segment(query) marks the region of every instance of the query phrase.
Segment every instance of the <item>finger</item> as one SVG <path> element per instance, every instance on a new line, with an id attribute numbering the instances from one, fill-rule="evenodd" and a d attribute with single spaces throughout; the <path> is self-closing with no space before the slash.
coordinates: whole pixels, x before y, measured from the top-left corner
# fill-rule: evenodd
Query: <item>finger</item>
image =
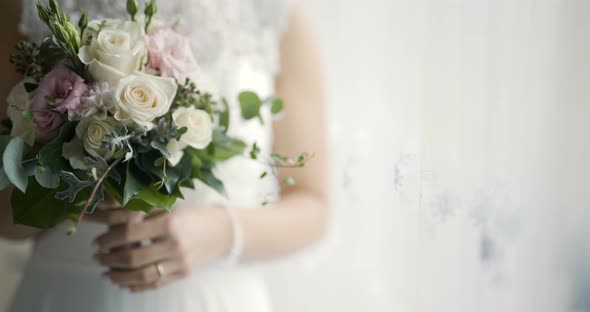
<path id="1" fill-rule="evenodd" d="M 110 279 L 113 283 L 123 287 L 139 286 L 152 284 L 173 274 L 181 274 L 183 271 L 177 261 L 173 260 L 167 260 L 159 263 L 160 273 L 156 265 L 157 264 L 151 264 L 138 269 L 128 270 L 110 270 L 102 275 Z"/>
<path id="2" fill-rule="evenodd" d="M 111 226 L 107 232 L 97 237 L 95 240 L 100 249 L 108 249 L 132 243 L 161 237 L 165 237 L 168 232 L 168 213 L 161 213 L 156 215 L 146 218 L 140 222 L 117 225 Z"/>
<path id="3" fill-rule="evenodd" d="M 112 197 L 107 195 L 102 201 L 98 203 L 97 207 L 100 209 L 113 209 L 120 208 L 121 206 L 121 204 Z"/>
<path id="4" fill-rule="evenodd" d="M 155 282 L 149 283 L 148 284 L 128 286 L 129 290 L 134 293 L 138 293 L 156 289 L 161 288 L 167 285 L 184 277 L 185 277 L 185 275 L 180 273 L 175 273 L 164 277 L 161 279 Z"/>
<path id="5" fill-rule="evenodd" d="M 131 222 L 137 222 L 144 218 L 145 214 L 142 212 L 132 211 L 125 209 L 110 209 L 108 210 L 95 210 L 92 214 L 84 216 L 86 219 L 93 222 L 110 225 L 130 223 Z"/>
<path id="6" fill-rule="evenodd" d="M 104 266 L 119 269 L 133 269 L 143 267 L 149 264 L 158 262 L 171 257 L 174 253 L 174 249 L 173 244 L 168 241 L 162 241 L 142 247 L 115 249 L 108 252 L 95 254 L 95 259 Z"/>

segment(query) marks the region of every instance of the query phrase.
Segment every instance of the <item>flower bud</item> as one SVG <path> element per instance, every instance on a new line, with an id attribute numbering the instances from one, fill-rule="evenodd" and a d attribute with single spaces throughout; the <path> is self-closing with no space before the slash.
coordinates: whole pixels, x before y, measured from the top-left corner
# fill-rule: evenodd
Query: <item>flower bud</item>
<path id="1" fill-rule="evenodd" d="M 41 20 L 47 24 L 49 23 L 49 18 L 50 20 L 49 14 L 43 6 L 38 2 L 36 4 L 38 14 Z"/>
<path id="2" fill-rule="evenodd" d="M 127 11 L 128 13 L 131 17 L 134 22 L 135 20 L 135 15 L 137 14 L 138 10 L 138 5 L 136 0 L 128 0 L 127 3 Z"/>
<path id="3" fill-rule="evenodd" d="M 157 7 L 155 1 L 156 0 L 151 0 L 146 6 L 145 11 L 146 12 L 144 12 L 146 16 L 151 18 L 153 16 L 157 13 Z"/>
<path id="4" fill-rule="evenodd" d="M 82 10 L 82 14 L 78 22 L 78 25 L 80 29 L 80 32 L 83 33 L 86 28 L 88 24 L 88 12 L 84 10 Z"/>
<path id="5" fill-rule="evenodd" d="M 59 14 L 59 5 L 57 1 L 55 0 L 51 0 L 50 3 L 50 7 L 53 13 L 55 14 Z"/>

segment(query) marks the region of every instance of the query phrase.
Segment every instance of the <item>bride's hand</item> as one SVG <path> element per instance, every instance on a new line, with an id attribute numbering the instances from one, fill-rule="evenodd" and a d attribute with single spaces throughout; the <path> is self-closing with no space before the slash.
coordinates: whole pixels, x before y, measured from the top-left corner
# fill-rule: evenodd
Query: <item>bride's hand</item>
<path id="1" fill-rule="evenodd" d="M 135 292 L 157 288 L 184 277 L 214 260 L 226 254 L 230 248 L 232 237 L 230 220 L 222 209 L 214 208 L 205 208 L 193 209 L 186 207 L 177 207 L 171 212 L 161 211 L 132 222 L 128 221 L 134 213 L 123 209 L 104 210 L 99 213 L 101 219 L 110 226 L 108 231 L 95 239 L 100 251 L 95 255 L 96 261 L 110 269 L 103 275 L 114 283 Z M 148 244 L 136 244 L 147 240 Z M 135 247 L 129 248 L 133 243 Z"/>

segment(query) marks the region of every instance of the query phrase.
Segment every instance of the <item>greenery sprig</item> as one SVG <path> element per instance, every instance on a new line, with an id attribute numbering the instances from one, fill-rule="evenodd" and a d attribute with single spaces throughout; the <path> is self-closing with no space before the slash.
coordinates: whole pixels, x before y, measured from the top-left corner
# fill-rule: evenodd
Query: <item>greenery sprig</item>
<path id="1" fill-rule="evenodd" d="M 59 5 L 56 0 L 49 0 L 49 6 L 44 6 L 38 1 L 36 5 L 40 19 L 48 26 L 53 36 L 55 45 L 62 49 L 65 55 L 69 56 L 74 65 L 75 69 L 80 73 L 84 71 L 84 66 L 77 57 L 78 52 L 82 45 L 82 42 L 80 33 L 70 21 L 68 16 L 64 13 L 60 11 Z M 84 25 L 84 13 L 78 24 Z M 86 26 L 87 24 L 87 17 L 86 19 Z"/>

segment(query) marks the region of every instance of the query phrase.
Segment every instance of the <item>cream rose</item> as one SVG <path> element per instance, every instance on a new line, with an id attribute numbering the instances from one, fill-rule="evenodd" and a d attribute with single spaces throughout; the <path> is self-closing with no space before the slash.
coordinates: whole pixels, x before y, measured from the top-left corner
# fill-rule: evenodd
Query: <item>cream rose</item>
<path id="1" fill-rule="evenodd" d="M 172 118 L 177 127 L 181 128 L 186 127 L 187 131 L 182 135 L 179 141 L 171 140 L 168 145 L 167 148 L 170 155 L 168 159 L 171 165 L 174 166 L 180 161 L 183 155 L 183 150 L 188 146 L 198 149 L 206 148 L 212 140 L 213 124 L 211 118 L 207 112 L 191 107 L 182 107 L 173 112 Z"/>
<path id="2" fill-rule="evenodd" d="M 109 20 L 105 21 L 94 21 L 90 23 L 88 29 L 85 31 L 84 38 L 91 38 L 90 44 L 82 47 L 77 55 L 83 63 L 88 65 L 89 73 L 94 80 L 100 82 L 104 81 L 111 82 L 115 82 L 141 68 L 142 64 L 146 62 L 147 58 L 147 50 L 144 37 L 145 35 L 144 29 L 140 23 L 129 21 L 120 21 Z"/>
<path id="3" fill-rule="evenodd" d="M 213 124 L 211 118 L 208 113 L 202 110 L 199 110 L 193 107 L 180 107 L 172 115 L 174 123 L 180 128 L 186 127 L 188 131 L 181 136 L 180 142 L 197 149 L 202 149 L 208 146 L 212 139 Z"/>
<path id="4" fill-rule="evenodd" d="M 164 78 L 145 74 L 140 72 L 137 72 L 120 80 L 115 91 L 114 98 L 114 118 L 121 121 L 132 121 L 144 127 L 149 131 L 153 126 L 152 121 L 156 118 L 166 114 L 169 110 L 177 91 L 177 82 L 172 78 Z"/>
<path id="5" fill-rule="evenodd" d="M 8 105 L 7 113 L 12 123 L 11 136 L 16 137 L 21 137 L 30 146 L 34 145 L 35 135 L 34 125 L 31 118 L 25 118 L 25 114 L 30 113 L 31 100 L 24 86 L 25 81 L 20 81 L 10 92 L 6 100 Z"/>
<path id="6" fill-rule="evenodd" d="M 103 149 L 103 144 L 108 134 L 113 133 L 117 122 L 112 117 L 108 117 L 103 120 L 97 119 L 93 117 L 88 117 L 81 120 L 76 127 L 76 135 L 82 142 L 85 151 L 89 154 L 96 157 L 101 157 L 107 160 L 111 159 L 115 151 Z"/>

